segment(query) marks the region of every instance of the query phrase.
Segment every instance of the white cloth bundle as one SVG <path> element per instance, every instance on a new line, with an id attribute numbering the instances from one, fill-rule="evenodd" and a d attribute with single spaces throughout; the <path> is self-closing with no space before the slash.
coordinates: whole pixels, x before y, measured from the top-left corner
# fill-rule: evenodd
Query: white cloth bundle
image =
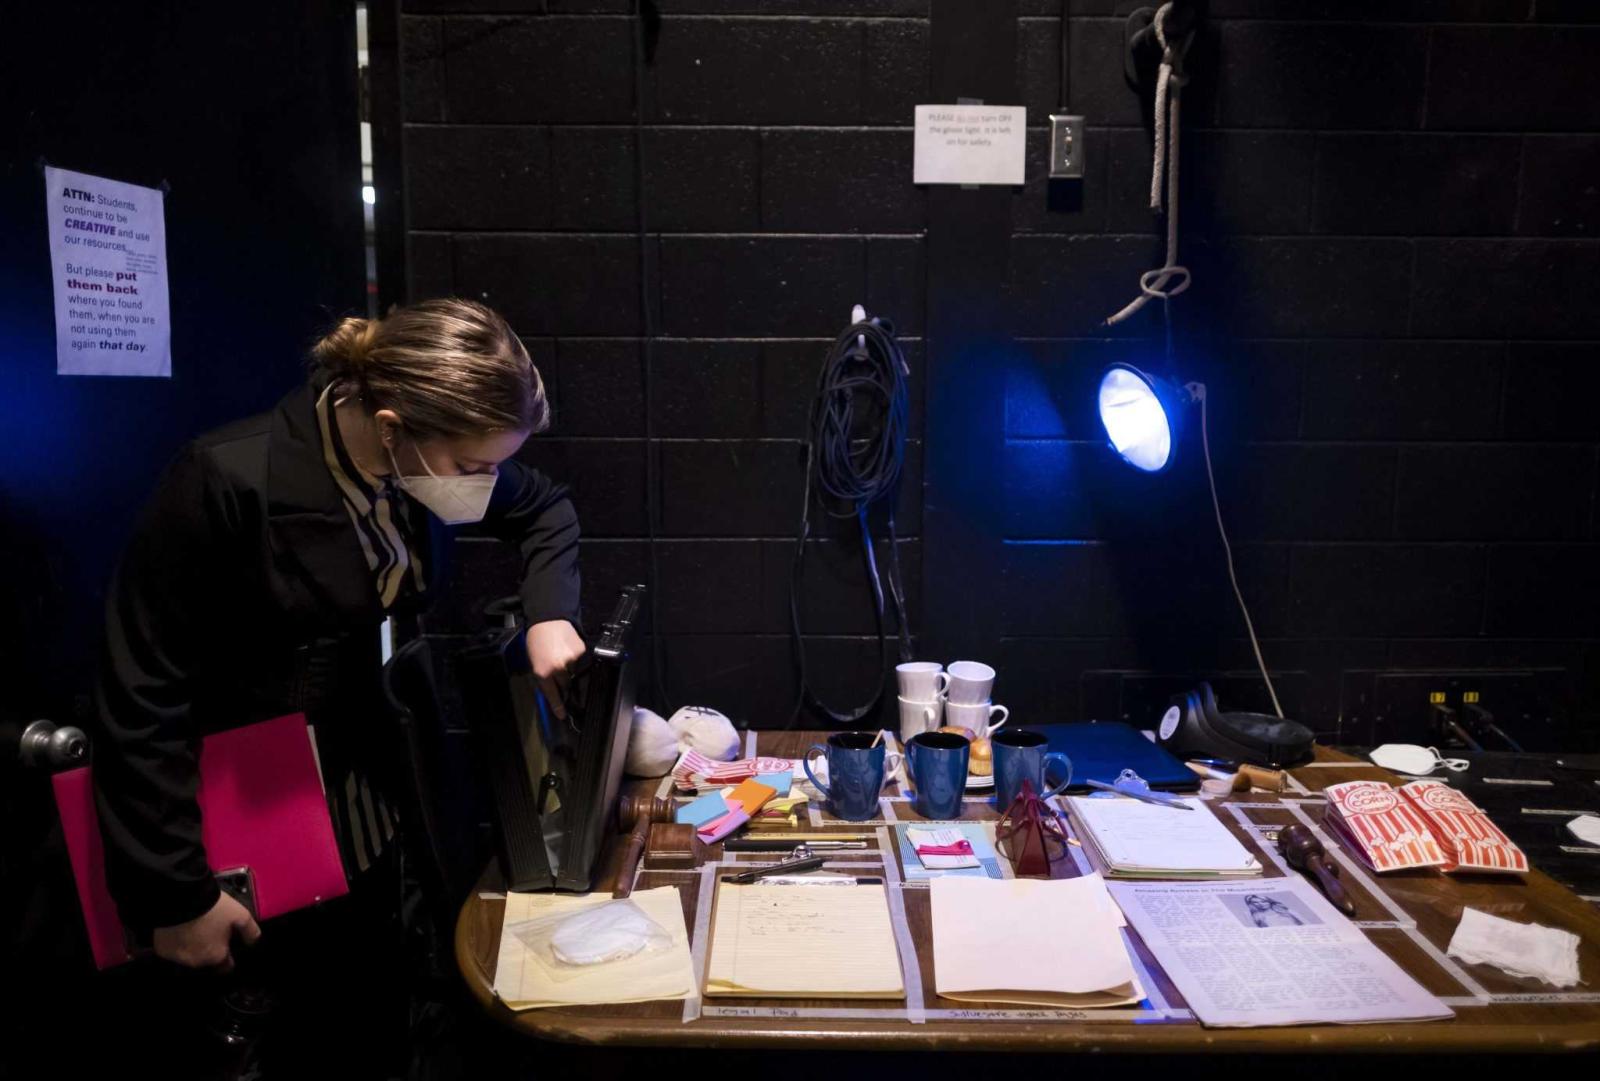
<path id="1" fill-rule="evenodd" d="M 676 711 L 669 722 L 647 708 L 635 706 L 625 766 L 627 774 L 644 777 L 660 776 L 668 773 L 683 752 L 692 749 L 719 761 L 730 761 L 738 757 L 740 745 L 738 733 L 725 715 L 709 707 L 687 706 Z"/>
<path id="2" fill-rule="evenodd" d="M 1473 964 L 1489 964 L 1515 976 L 1537 978 L 1558 988 L 1574 986 L 1579 982 L 1578 936 L 1564 930 L 1503 919 L 1467 907 L 1447 948 L 1448 955 Z"/>

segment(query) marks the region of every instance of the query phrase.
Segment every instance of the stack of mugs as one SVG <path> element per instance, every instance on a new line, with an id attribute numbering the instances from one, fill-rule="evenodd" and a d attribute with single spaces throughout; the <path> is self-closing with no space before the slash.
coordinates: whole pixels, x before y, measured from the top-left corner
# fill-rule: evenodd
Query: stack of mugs
<path id="1" fill-rule="evenodd" d="M 902 745 L 918 734 L 948 727 L 965 729 L 971 740 L 986 739 L 1004 724 L 1009 715 L 1007 707 L 991 702 L 996 672 L 991 666 L 973 661 L 956 661 L 947 670 L 935 662 L 909 662 L 896 667 L 899 692 L 899 728 Z"/>

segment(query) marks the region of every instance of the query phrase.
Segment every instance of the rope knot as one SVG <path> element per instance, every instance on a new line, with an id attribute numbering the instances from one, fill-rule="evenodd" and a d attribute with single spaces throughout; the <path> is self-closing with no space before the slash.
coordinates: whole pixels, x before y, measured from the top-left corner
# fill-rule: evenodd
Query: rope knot
<path id="1" fill-rule="evenodd" d="M 1153 212 L 1166 212 L 1166 257 L 1162 266 L 1142 274 L 1139 281 L 1140 295 L 1105 321 L 1108 326 L 1121 322 L 1139 310 L 1151 299 L 1167 300 L 1184 292 L 1191 283 L 1190 270 L 1177 263 L 1178 237 L 1179 144 L 1181 126 L 1180 89 L 1189 79 L 1182 65 L 1193 38 L 1192 30 L 1173 40 L 1168 38 L 1167 23 L 1175 5 L 1169 0 L 1157 10 L 1153 20 L 1154 33 L 1162 51 L 1153 104 L 1153 157 L 1149 204 Z"/>

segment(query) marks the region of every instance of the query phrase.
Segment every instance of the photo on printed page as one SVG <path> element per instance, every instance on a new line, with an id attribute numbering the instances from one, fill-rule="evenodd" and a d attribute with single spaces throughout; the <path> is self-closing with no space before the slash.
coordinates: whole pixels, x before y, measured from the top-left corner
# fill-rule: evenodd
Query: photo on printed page
<path id="1" fill-rule="evenodd" d="M 1262 891 L 1238 896 L 1224 896 L 1218 898 L 1244 926 L 1260 928 L 1318 925 L 1324 921 L 1307 909 L 1302 902 L 1291 893 Z"/>

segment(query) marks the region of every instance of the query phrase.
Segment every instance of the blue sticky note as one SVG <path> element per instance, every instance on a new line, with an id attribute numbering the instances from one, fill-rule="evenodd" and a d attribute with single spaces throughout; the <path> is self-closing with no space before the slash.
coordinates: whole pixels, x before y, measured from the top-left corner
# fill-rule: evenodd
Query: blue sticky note
<path id="1" fill-rule="evenodd" d="M 680 824 L 688 824 L 697 827 L 727 814 L 730 810 L 721 792 L 712 792 L 677 808 L 675 815 L 675 821 Z"/>
<path id="2" fill-rule="evenodd" d="M 791 788 L 792 771 L 787 771 L 759 774 L 754 778 L 758 783 L 774 789 L 777 798 L 784 798 L 788 796 Z"/>

